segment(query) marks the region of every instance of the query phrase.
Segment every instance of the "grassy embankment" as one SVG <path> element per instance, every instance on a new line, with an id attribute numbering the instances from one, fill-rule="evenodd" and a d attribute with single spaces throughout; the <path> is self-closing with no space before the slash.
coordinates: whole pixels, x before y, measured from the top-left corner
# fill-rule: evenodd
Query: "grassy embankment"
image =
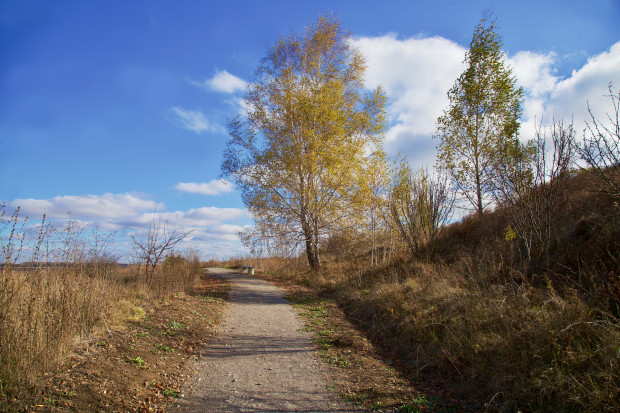
<path id="1" fill-rule="evenodd" d="M 334 299 L 350 318 L 365 328 L 369 335 L 400 356 L 414 379 L 447 386 L 464 400 L 477 402 L 480 409 L 492 411 L 611 411 L 620 410 L 620 209 L 611 197 L 587 190 L 588 180 L 581 174 L 569 181 L 564 200 L 553 216 L 551 242 L 545 253 L 528 257 L 509 227 L 510 210 L 499 209 L 482 216 L 469 216 L 445 229 L 437 242 L 415 259 L 404 254 L 380 266 L 368 268 L 369 256 L 361 243 L 357 247 L 358 255 L 341 257 L 324 250 L 325 268 L 319 275 L 310 273 L 303 261 L 253 260 L 258 268 L 307 285 Z"/>

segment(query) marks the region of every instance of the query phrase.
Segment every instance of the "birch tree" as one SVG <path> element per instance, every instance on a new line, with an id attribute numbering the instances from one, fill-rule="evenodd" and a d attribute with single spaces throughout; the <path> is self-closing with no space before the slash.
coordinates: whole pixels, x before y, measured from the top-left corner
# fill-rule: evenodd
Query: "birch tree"
<path id="1" fill-rule="evenodd" d="M 371 248 L 370 266 L 377 265 L 379 261 L 378 250 L 378 240 L 382 233 L 385 233 L 384 217 L 386 214 L 390 188 L 390 181 L 389 168 L 385 154 L 381 152 L 372 154 L 369 160 L 361 187 L 360 195 L 357 200 L 357 204 L 360 209 L 359 215 L 363 221 L 363 228 L 370 240 Z"/>
<path id="2" fill-rule="evenodd" d="M 450 105 L 437 120 L 437 131 L 435 137 L 440 139 L 438 150 L 438 165 L 449 172 L 460 193 L 473 207 L 475 211 L 481 214 L 492 201 L 494 188 L 493 173 L 497 159 L 501 158 L 505 163 L 520 148 L 517 137 L 521 112 L 522 88 L 516 88 L 515 81 L 510 68 L 506 65 L 500 36 L 496 33 L 496 22 L 490 22 L 485 18 L 476 27 L 471 44 L 464 61 L 467 66 L 448 93 Z"/>
<path id="3" fill-rule="evenodd" d="M 276 237 L 287 240 L 293 248 L 304 247 L 311 268 L 316 271 L 321 267 L 320 246 L 325 236 L 347 218 L 348 204 L 359 189 L 370 154 L 381 150 L 383 134 L 386 128 L 385 95 L 380 88 L 366 93 L 363 84 L 365 65 L 364 57 L 351 45 L 349 34 L 342 29 L 339 21 L 332 14 L 320 18 L 300 35 L 293 34 L 279 38 L 259 66 L 244 98 L 245 113 L 228 123 L 229 137 L 222 165 L 222 175 L 234 182 L 242 195 L 243 202 L 251 213 L 261 236 L 265 239 Z"/>

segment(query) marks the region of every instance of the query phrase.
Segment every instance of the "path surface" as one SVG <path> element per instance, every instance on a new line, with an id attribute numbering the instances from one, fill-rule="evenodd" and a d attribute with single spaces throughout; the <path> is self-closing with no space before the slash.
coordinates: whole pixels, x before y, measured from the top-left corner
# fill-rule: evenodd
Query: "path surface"
<path id="1" fill-rule="evenodd" d="M 304 323 L 297 318 L 295 311 L 283 297 L 284 291 L 265 281 L 227 269 L 213 268 L 209 270 L 210 275 L 225 279 L 232 284 L 231 301 L 218 328 L 218 335 L 209 344 L 194 368 L 194 376 L 179 404 L 180 410 L 186 412 L 338 412 L 358 411 L 355 407 L 338 400 L 328 387 L 324 372 L 324 368 L 316 358 L 309 333 L 301 331 Z"/>

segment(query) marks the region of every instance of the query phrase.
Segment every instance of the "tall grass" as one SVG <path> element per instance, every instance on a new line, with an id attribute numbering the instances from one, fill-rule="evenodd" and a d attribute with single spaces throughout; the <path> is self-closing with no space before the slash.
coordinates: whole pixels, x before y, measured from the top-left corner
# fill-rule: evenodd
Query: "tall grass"
<path id="1" fill-rule="evenodd" d="M 183 291 L 188 293 L 192 292 L 196 277 L 200 270 L 201 266 L 200 262 L 196 254 L 192 252 L 185 255 L 173 252 L 167 256 L 162 265 L 157 267 L 153 275 L 149 286 L 151 291 L 158 296 L 164 296 L 179 291 Z"/>
<path id="2" fill-rule="evenodd" d="M 99 277 L 85 276 L 71 267 L 41 269 L 32 271 L 19 271 L 6 266 L 0 272 L 0 303 L 1 307 L 0 322 L 0 379 L 4 386 L 27 384 L 34 384 L 41 374 L 56 367 L 75 341 L 88 336 L 97 327 L 103 322 L 115 295 L 115 286 L 108 280 Z"/>
<path id="3" fill-rule="evenodd" d="M 525 281 L 517 282 L 509 278 L 499 279 L 498 274 L 506 273 L 506 263 L 497 255 L 490 253 L 484 260 L 480 257 L 476 260 L 464 256 L 449 265 L 434 263 L 403 264 L 368 273 L 361 278 L 350 278 L 337 289 L 338 300 L 353 318 L 361 322 L 374 335 L 386 341 L 402 355 L 420 378 L 427 377 L 449 383 L 464 397 L 484 401 L 491 410 L 513 411 L 520 410 L 600 410 L 619 408 L 617 391 L 620 380 L 618 353 L 620 346 L 620 327 L 616 319 L 607 316 L 572 289 L 560 294 L 551 285 L 542 288 Z"/>
<path id="4" fill-rule="evenodd" d="M 139 307 L 144 300 L 154 299 L 178 291 L 190 291 L 199 267 L 196 256 L 169 255 L 163 264 L 155 269 L 155 281 L 150 285 L 145 284 L 137 266 L 120 267 L 106 250 L 110 246 L 108 237 L 100 238 L 101 232 L 91 231 L 70 219 L 64 229 L 59 231 L 54 225 L 45 221 L 33 226 L 19 217 L 19 210 L 9 215 L 4 208 L 0 208 L 0 245 L 2 249 L 2 265 L 0 269 L 0 397 L 15 393 L 26 387 L 34 387 L 42 374 L 56 369 L 73 346 L 94 334 L 101 334 L 116 324 L 143 312 Z"/>
<path id="5" fill-rule="evenodd" d="M 588 176 L 580 172 L 566 184 L 567 195 L 552 217 L 552 231 L 545 254 L 527 254 L 526 247 L 510 233 L 510 211 L 503 207 L 483 215 L 470 216 L 445 228 L 429 251 L 414 258 L 405 250 L 397 259 L 376 267 L 369 267 L 364 251 L 359 251 L 346 262 L 340 259 L 325 262 L 325 271 L 315 273 L 294 263 L 279 266 L 278 271 L 281 276 L 307 284 L 333 296 L 350 317 L 366 329 L 370 335 L 399 355 L 417 379 L 443 384 L 464 399 L 478 401 L 481 411 L 620 411 L 620 217 L 617 204 L 608 195 L 587 191 Z"/>

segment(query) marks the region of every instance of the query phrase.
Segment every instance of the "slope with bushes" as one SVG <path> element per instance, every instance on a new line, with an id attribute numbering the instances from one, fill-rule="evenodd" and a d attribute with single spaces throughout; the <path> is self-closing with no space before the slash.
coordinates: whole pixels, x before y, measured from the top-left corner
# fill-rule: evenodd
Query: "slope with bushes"
<path id="1" fill-rule="evenodd" d="M 300 260 L 274 259 L 254 260 L 259 268 L 313 287 L 336 300 L 350 318 L 363 327 L 373 339 L 404 361 L 412 378 L 449 387 L 465 401 L 476 401 L 481 409 L 504 411 L 585 411 L 612 411 L 620 408 L 619 387 L 620 325 L 618 321 L 620 296 L 620 212 L 614 198 L 593 188 L 590 172 L 580 172 L 568 179 L 562 190 L 563 201 L 554 212 L 551 224 L 553 230 L 548 251 L 527 257 L 522 244 L 511 229 L 511 209 L 502 207 L 488 213 L 469 216 L 444 228 L 435 243 L 413 257 L 406 249 L 377 267 L 368 267 L 370 254 L 358 243 L 357 255 L 325 250 L 326 269 L 319 273 L 311 273 Z"/>

